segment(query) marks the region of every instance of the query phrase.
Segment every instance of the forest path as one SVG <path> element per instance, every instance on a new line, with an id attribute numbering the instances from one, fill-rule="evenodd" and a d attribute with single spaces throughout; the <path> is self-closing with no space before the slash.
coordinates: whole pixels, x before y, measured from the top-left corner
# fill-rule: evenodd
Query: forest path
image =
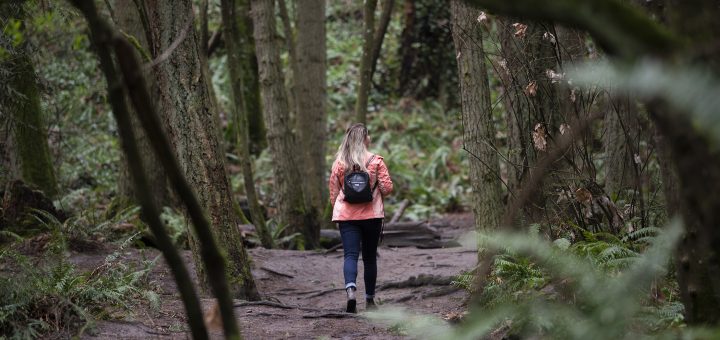
<path id="1" fill-rule="evenodd" d="M 343 339 L 389 339 L 404 338 L 397 331 L 389 330 L 387 325 L 374 323 L 362 316 L 365 309 L 362 262 L 359 264 L 358 283 L 358 316 L 349 316 L 344 313 L 345 301 L 342 270 L 343 259 L 342 250 L 325 254 L 313 251 L 271 250 L 257 248 L 248 250 L 253 258 L 253 274 L 263 298 L 283 305 L 243 305 L 243 301 L 236 301 L 236 313 L 245 339 L 311 339 L 320 338 Z M 433 314 L 440 317 L 461 312 L 467 293 L 446 284 L 413 286 L 405 284 L 391 288 L 386 284 L 404 282 L 414 276 L 447 278 L 471 269 L 476 264 L 476 252 L 472 249 L 460 247 L 439 249 L 391 248 L 381 246 L 379 250 L 377 299 L 381 309 L 390 306 L 402 306 L 417 312 Z M 140 338 L 187 339 L 183 307 L 178 297 L 168 268 L 162 263 L 153 271 L 151 279 L 159 282 L 162 289 L 160 310 L 137 311 L 121 320 L 98 321 L 93 334 L 86 334 L 85 338 L 122 339 Z M 444 238 L 454 238 L 472 228 L 472 216 L 467 214 L 444 216 L 443 221 L 449 226 L 440 230 Z M 213 307 L 213 300 L 206 296 L 202 301 L 205 311 Z M 80 265 L 95 261 L 79 256 L 73 260 Z M 221 329 L 212 331 L 213 338 L 222 338 Z M 282 306 L 301 307 L 288 309 Z M 190 254 L 185 253 L 189 262 Z"/>

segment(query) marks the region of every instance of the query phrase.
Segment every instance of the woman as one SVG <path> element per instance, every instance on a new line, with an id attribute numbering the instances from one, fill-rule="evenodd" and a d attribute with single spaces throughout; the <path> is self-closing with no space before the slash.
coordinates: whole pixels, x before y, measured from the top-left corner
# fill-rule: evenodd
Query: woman
<path id="1" fill-rule="evenodd" d="M 344 251 L 344 265 L 343 270 L 347 295 L 347 312 L 353 313 L 357 312 L 355 296 L 358 258 L 361 250 L 364 266 L 364 277 L 366 304 L 366 309 L 375 308 L 374 297 L 377 273 L 377 248 L 380 237 L 384 215 L 383 197 L 391 193 L 393 186 L 388 170 L 381 156 L 372 154 L 367 149 L 370 143 L 368 131 L 364 125 L 357 123 L 348 128 L 344 138 L 338 150 L 329 181 L 330 200 L 333 207 L 332 222 L 338 222 Z M 364 171 L 369 175 L 369 184 L 372 189 L 370 202 L 360 203 L 351 203 L 345 200 L 344 184 L 346 173 Z"/>

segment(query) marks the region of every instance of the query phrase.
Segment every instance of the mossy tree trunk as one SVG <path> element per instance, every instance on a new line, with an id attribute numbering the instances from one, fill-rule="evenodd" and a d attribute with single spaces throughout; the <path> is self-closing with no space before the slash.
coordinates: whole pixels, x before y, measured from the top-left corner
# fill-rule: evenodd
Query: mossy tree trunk
<path id="1" fill-rule="evenodd" d="M 49 197 L 55 197 L 58 193 L 57 182 L 48 144 L 47 127 L 41 110 L 40 97 L 36 74 L 29 53 L 22 23 L 25 19 L 25 14 L 21 3 L 13 1 L 0 5 L 0 23 L 9 23 L 11 19 L 21 22 L 19 35 L 23 38 L 20 44 L 14 47 L 2 46 L 5 54 L 0 61 L 0 70 L 7 72 L 0 93 L 0 114 L 3 118 L 0 122 L 6 133 L 0 133 L 7 139 L 0 142 L 5 144 L 4 151 L 9 154 L 3 158 L 9 160 L 8 168 L 11 177 L 22 180 L 34 187 L 41 190 Z M 3 41 L 13 41 L 6 34 L 5 26 L 1 28 L 0 35 Z"/>
<path id="2" fill-rule="evenodd" d="M 485 62 L 481 24 L 476 21 L 480 12 L 460 1 L 454 0 L 451 5 L 453 39 L 458 57 L 457 61 L 460 87 L 460 96 L 462 107 L 463 131 L 464 143 L 470 159 L 470 176 L 473 193 L 473 207 L 476 229 L 480 231 L 487 230 L 493 230 L 498 227 L 502 213 L 501 191 L 499 179 L 499 161 L 497 153 L 493 148 L 496 132 L 493 120 L 488 72 Z"/>
<path id="3" fill-rule="evenodd" d="M 133 130 L 144 166 L 145 175 L 148 180 L 147 192 L 151 193 L 155 206 L 160 207 L 172 205 L 168 184 L 162 165 L 153 152 L 148 138 L 134 114 L 130 114 Z M 135 44 L 137 57 L 145 62 L 149 62 L 149 45 L 141 16 L 141 12 L 135 4 L 122 0 L 115 0 L 113 8 L 115 22 L 119 31 Z M 124 153 L 118 180 L 118 188 L 119 196 L 124 202 L 137 201 L 130 176 L 127 160 Z M 157 91 L 152 75 L 145 75 L 146 82 L 153 92 Z"/>
<path id="4" fill-rule="evenodd" d="M 228 60 L 228 64 L 232 94 L 232 115 L 236 131 L 244 184 L 252 221 L 255 226 L 263 246 L 267 248 L 274 248 L 274 241 L 267 227 L 264 215 L 258 200 L 251 163 L 247 113 L 248 107 L 245 95 L 245 82 L 247 78 L 244 73 L 253 71 L 247 63 L 248 59 L 245 55 L 246 50 L 242 46 L 243 32 L 247 32 L 248 28 L 243 16 L 238 14 L 238 10 L 242 11 L 235 0 L 221 0 L 221 8 Z"/>
<path id="5" fill-rule="evenodd" d="M 213 228 L 213 232 L 223 252 L 228 258 L 228 272 L 230 284 L 236 298 L 255 299 L 259 298 L 250 270 L 250 259 L 244 248 L 238 226 L 239 217 L 233 207 L 233 200 L 228 178 L 225 170 L 224 153 L 217 130 L 217 109 L 209 91 L 201 54 L 204 49 L 200 44 L 193 25 L 194 17 L 191 0 L 146 0 L 144 4 L 147 18 L 151 53 L 154 59 L 160 59 L 153 71 L 157 91 L 154 96 L 158 101 L 163 123 L 170 139 L 181 167 L 190 185 L 196 190 L 197 196 L 208 215 Z M 200 244 L 193 234 L 190 241 L 200 280 L 207 289 L 205 270 L 200 257 Z"/>
<path id="6" fill-rule="evenodd" d="M 275 201 L 278 208 L 278 222 L 282 225 L 288 225 L 290 231 L 301 232 L 305 238 L 306 246 L 312 248 L 318 245 L 319 240 L 315 235 L 316 226 L 310 224 L 304 201 L 302 179 L 300 170 L 301 164 L 298 158 L 298 151 L 294 135 L 290 129 L 289 107 L 280 57 L 280 51 L 276 37 L 275 0 L 251 0 L 256 48 L 256 54 L 258 61 L 262 103 L 268 131 L 267 137 L 273 163 L 275 182 Z"/>
<path id="7" fill-rule="evenodd" d="M 325 181 L 326 169 L 326 142 L 327 136 L 326 89 L 326 58 L 325 0 L 304 0 L 297 4 L 296 26 L 297 30 L 297 68 L 303 72 L 296 74 L 297 128 L 300 145 L 302 147 L 303 181 L 306 204 L 315 219 L 319 219 L 328 200 L 327 186 Z M 315 222 L 317 228 L 312 231 L 314 238 L 319 238 L 319 222 Z"/>

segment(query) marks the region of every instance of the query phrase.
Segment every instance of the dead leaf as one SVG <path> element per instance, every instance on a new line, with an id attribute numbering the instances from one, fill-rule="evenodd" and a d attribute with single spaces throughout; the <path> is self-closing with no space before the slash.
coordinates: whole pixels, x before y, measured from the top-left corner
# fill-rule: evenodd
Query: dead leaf
<path id="1" fill-rule="evenodd" d="M 571 102 L 575 103 L 576 101 L 576 88 L 574 88 L 571 90 L 570 97 Z"/>
<path id="2" fill-rule="evenodd" d="M 580 188 L 575 191 L 575 196 L 577 201 L 583 204 L 590 205 L 592 200 L 592 194 L 588 189 L 584 188 Z"/>
<path id="3" fill-rule="evenodd" d="M 549 40 L 551 44 L 555 45 L 556 44 L 556 40 L 555 36 L 551 33 L 549 32 L 545 32 L 543 36 L 544 41 L 545 40 Z"/>
<path id="4" fill-rule="evenodd" d="M 570 132 L 571 129 L 569 125 L 567 124 L 561 124 L 559 128 L 561 135 L 565 135 L 566 132 Z"/>
<path id="5" fill-rule="evenodd" d="M 459 60 L 462 54 L 461 52 L 458 52 L 456 56 L 456 60 L 457 58 Z"/>
<path id="6" fill-rule="evenodd" d="M 542 123 L 537 123 L 533 130 L 532 136 L 534 145 L 536 150 L 542 151 L 546 151 L 547 146 L 546 135 L 546 130 Z"/>
<path id="7" fill-rule="evenodd" d="M 640 154 L 634 154 L 634 162 L 639 165 L 642 165 L 642 160 L 640 156 L 638 155 Z"/>
<path id="8" fill-rule="evenodd" d="M 532 80 L 525 88 L 525 93 L 529 96 L 533 97 L 536 95 L 537 91 L 537 86 L 536 81 Z"/>
<path id="9" fill-rule="evenodd" d="M 487 21 L 487 16 L 485 12 L 483 11 L 481 11 L 477 19 L 478 22 L 481 23 L 484 21 Z"/>
<path id="10" fill-rule="evenodd" d="M 514 36 L 520 38 L 524 38 L 526 31 L 528 27 L 527 25 L 519 23 L 515 23 L 512 25 L 515 29 Z"/>

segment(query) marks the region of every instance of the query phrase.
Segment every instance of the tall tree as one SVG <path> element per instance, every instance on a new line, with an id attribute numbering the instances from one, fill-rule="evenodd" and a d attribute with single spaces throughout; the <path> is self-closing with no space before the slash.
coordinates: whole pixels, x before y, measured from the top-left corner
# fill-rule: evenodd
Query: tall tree
<path id="1" fill-rule="evenodd" d="M 319 218 L 328 199 L 327 187 L 325 182 L 326 162 L 327 115 L 326 110 L 326 61 L 327 57 L 326 46 L 325 11 L 326 5 L 325 0 L 306 0 L 298 3 L 297 8 L 296 22 L 297 34 L 297 68 L 304 71 L 296 73 L 297 129 L 300 145 L 303 151 L 301 155 L 303 162 L 304 191 L 306 198 L 306 204 L 315 216 Z"/>
<path id="2" fill-rule="evenodd" d="M 279 223 L 288 225 L 291 230 L 301 232 L 305 238 L 307 247 L 316 247 L 319 242 L 319 229 L 312 223 L 305 205 L 297 156 L 296 143 L 289 121 L 289 108 L 280 58 L 280 52 L 276 38 L 276 22 L 274 12 L 275 4 L 274 0 L 251 0 L 255 39 L 261 89 L 261 95 L 268 132 L 267 136 L 274 168 L 275 180 L 275 200 L 278 206 L 279 218 Z"/>
<path id="3" fill-rule="evenodd" d="M 47 127 L 44 121 L 40 103 L 40 94 L 37 82 L 37 77 L 29 53 L 28 39 L 24 35 L 25 8 L 22 1 L 11 1 L 0 4 L 0 48 L 4 52 L 0 57 L 0 71 L 6 75 L 0 93 L 0 128 L 6 131 L 0 135 L 8 139 L 0 142 L 6 144 L 4 148 L 8 156 L 11 177 L 21 179 L 42 191 L 51 198 L 58 194 L 57 183 L 48 145 Z M 12 33 L 14 37 L 8 35 Z"/>
<path id="4" fill-rule="evenodd" d="M 495 129 L 493 119 L 487 67 L 485 61 L 485 56 L 481 26 L 477 21 L 479 11 L 458 0 L 452 0 L 451 7 L 453 40 L 458 57 L 457 61 L 460 84 L 460 96 L 462 107 L 463 131 L 464 143 L 470 159 L 470 177 L 473 190 L 473 210 L 477 230 L 491 230 L 498 227 L 502 211 L 502 206 L 499 170 L 498 156 L 493 147 L 495 143 Z"/>
<path id="5" fill-rule="evenodd" d="M 158 100 L 163 123 L 184 173 L 190 184 L 197 192 L 198 197 L 209 216 L 215 236 L 218 240 L 221 248 L 228 257 L 228 272 L 235 296 L 240 298 L 255 299 L 259 298 L 250 270 L 250 260 L 244 248 L 238 228 L 238 216 L 233 208 L 233 200 L 224 162 L 224 153 L 218 138 L 216 119 L 218 113 L 210 94 L 200 54 L 203 50 L 193 25 L 194 17 L 191 0 L 148 0 L 143 2 L 142 15 L 147 23 L 148 38 L 151 54 L 154 58 L 153 69 L 157 91 L 154 95 Z M 193 234 L 190 243 L 192 247 L 199 278 L 204 278 L 205 269 L 199 255 L 201 246 Z M 206 288 L 207 283 L 201 280 Z"/>
<path id="6" fill-rule="evenodd" d="M 248 77 L 244 73 L 253 71 L 248 62 L 249 58 L 245 55 L 247 51 L 242 44 L 243 33 L 248 31 L 247 23 L 238 12 L 243 10 L 235 0 L 221 0 L 221 8 L 228 60 L 228 66 L 230 73 L 233 107 L 232 114 L 238 141 L 238 147 L 240 155 L 245 189 L 252 221 L 255 226 L 263 246 L 267 248 L 274 248 L 274 242 L 266 224 L 263 212 L 260 206 L 255 186 L 250 155 L 250 144 L 248 128 L 248 106 L 245 90 L 246 86 L 245 81 Z"/>

